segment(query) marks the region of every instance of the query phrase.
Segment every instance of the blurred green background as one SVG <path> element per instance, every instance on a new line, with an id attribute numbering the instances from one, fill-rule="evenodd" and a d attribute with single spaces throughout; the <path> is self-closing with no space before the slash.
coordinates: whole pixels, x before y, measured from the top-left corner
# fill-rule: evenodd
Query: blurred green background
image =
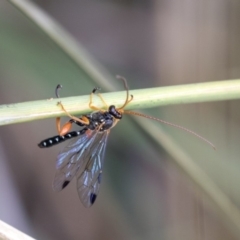
<path id="1" fill-rule="evenodd" d="M 98 199 L 92 208 L 85 210 L 78 198 L 74 180 L 70 186 L 60 193 L 52 192 L 51 183 L 55 173 L 55 159 L 64 144 L 48 149 L 39 149 L 37 145 L 43 139 L 56 135 L 55 119 L 50 119 L 0 127 L 0 219 L 38 239 L 84 239 L 99 240 L 116 239 L 211 240 L 240 239 L 239 232 L 220 214 L 218 209 L 198 190 L 192 182 L 174 163 L 165 151 L 161 149 L 131 121 L 126 116 L 111 132 L 106 152 L 103 181 Z M 117 81 L 114 76 L 118 74 L 127 78 L 130 89 L 240 78 L 240 2 L 235 0 L 190 1 L 164 0 L 95 1 L 91 0 L 39 0 L 34 2 L 60 24 L 81 43 L 92 56 L 110 72 L 114 86 Z M 59 82 L 64 86 L 60 96 L 84 95 L 89 93 L 96 85 L 87 74 L 77 67 L 48 37 L 7 1 L 3 0 L 0 4 L 0 104 L 54 98 L 54 89 Z M 148 114 L 186 127 L 195 131 L 213 142 L 218 147 L 216 152 L 196 138 L 176 129 L 163 126 L 167 133 L 175 139 L 177 143 L 216 184 L 238 209 L 240 205 L 240 160 L 239 101 L 228 101 L 163 107 L 147 110 Z M 146 127 L 151 127 L 152 122 L 146 119 Z"/>

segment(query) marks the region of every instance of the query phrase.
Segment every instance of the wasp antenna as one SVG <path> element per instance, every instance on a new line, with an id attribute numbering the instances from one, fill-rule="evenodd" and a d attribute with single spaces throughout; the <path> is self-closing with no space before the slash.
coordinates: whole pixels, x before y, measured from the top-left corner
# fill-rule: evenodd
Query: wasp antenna
<path id="1" fill-rule="evenodd" d="M 127 83 L 127 81 L 124 77 L 117 75 L 116 78 L 123 81 L 124 85 L 124 89 L 126 90 L 126 99 L 123 105 L 119 108 L 117 109 L 124 109 L 125 106 L 131 101 L 132 101 L 133 97 L 131 94 L 131 98 L 129 101 L 129 89 Z"/>
<path id="2" fill-rule="evenodd" d="M 154 120 L 167 125 L 180 129 L 189 133 L 193 135 L 203 141 L 209 145 L 215 150 L 216 150 L 216 148 L 214 144 L 205 138 L 198 134 L 193 131 L 179 125 L 174 124 L 151 116 L 146 115 L 141 113 L 129 111 L 124 111 L 125 114 L 134 115 L 150 119 Z"/>
<path id="3" fill-rule="evenodd" d="M 59 98 L 60 98 L 59 91 L 61 88 L 62 90 L 62 86 L 63 85 L 59 84 L 56 86 L 55 93 L 56 97 Z"/>

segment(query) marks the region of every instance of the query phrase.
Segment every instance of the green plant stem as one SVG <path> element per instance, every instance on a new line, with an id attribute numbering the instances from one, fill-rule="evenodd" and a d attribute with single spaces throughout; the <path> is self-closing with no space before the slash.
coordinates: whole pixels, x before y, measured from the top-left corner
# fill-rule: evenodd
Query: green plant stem
<path id="1" fill-rule="evenodd" d="M 125 109 L 140 109 L 156 107 L 173 104 L 181 104 L 211 101 L 230 100 L 240 98 L 240 80 L 229 80 L 227 81 L 223 81 L 203 83 L 183 85 L 135 90 L 131 90 L 130 92 L 134 97 L 131 103 Z M 79 115 L 93 111 L 89 107 L 89 95 L 85 96 L 64 98 L 58 99 L 53 99 L 30 102 L 19 103 L 4 105 L 0 105 L 0 125 L 4 125 L 29 121 L 65 115 L 61 108 L 57 104 L 60 100 L 70 114 Z M 122 91 L 119 92 L 108 93 L 102 94 L 107 104 L 119 107 L 122 105 L 126 97 L 126 91 Z M 105 106 L 98 97 L 94 97 L 94 105 L 100 108 L 104 108 Z"/>

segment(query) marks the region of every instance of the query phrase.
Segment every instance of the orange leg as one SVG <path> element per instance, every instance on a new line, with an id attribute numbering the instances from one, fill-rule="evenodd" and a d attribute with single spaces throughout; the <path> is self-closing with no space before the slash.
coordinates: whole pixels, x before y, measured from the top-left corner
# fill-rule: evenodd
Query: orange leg
<path id="1" fill-rule="evenodd" d="M 66 123 L 61 127 L 60 121 L 60 117 L 58 117 L 57 116 L 56 121 L 57 130 L 60 136 L 62 136 L 66 134 L 66 133 L 70 131 L 72 125 L 72 121 L 69 121 Z M 80 119 L 68 113 L 61 102 L 58 102 L 58 105 L 60 105 L 62 109 L 66 114 L 68 116 L 73 120 L 74 120 L 77 122 L 79 122 L 85 125 L 88 125 L 89 123 L 89 122 L 88 118 L 84 116 Z M 94 88 L 90 95 L 89 107 L 94 110 L 100 111 L 102 112 L 107 110 L 103 109 L 97 107 L 93 105 L 93 96 L 96 91 L 100 89 L 98 88 Z M 97 94 L 98 96 L 106 107 L 108 110 L 108 104 L 106 103 L 101 95 L 102 94 Z M 58 93 L 57 92 L 57 97 L 59 97 Z M 58 90 L 58 87 L 57 88 Z"/>
<path id="2" fill-rule="evenodd" d="M 56 121 L 57 130 L 60 136 L 62 136 L 66 134 L 66 133 L 70 131 L 72 125 L 72 121 L 69 121 L 66 123 L 61 127 L 60 121 L 60 117 L 58 117 L 57 116 Z M 62 109 L 69 117 L 77 122 L 79 122 L 85 125 L 88 125 L 89 123 L 89 122 L 88 118 L 83 116 L 82 119 L 80 119 L 68 113 L 61 102 L 58 102 L 58 105 L 60 105 Z"/>
<path id="3" fill-rule="evenodd" d="M 93 105 L 93 96 L 96 91 L 100 89 L 98 88 L 94 88 L 90 95 L 89 107 L 94 110 L 103 111 L 105 111 L 105 109 L 102 109 L 97 107 Z M 109 106 L 108 105 L 104 100 L 102 96 L 100 95 L 102 94 L 97 94 L 97 95 L 101 100 L 102 102 L 106 107 L 107 110 Z"/>
<path id="4" fill-rule="evenodd" d="M 56 120 L 57 130 L 59 135 L 62 136 L 66 134 L 70 131 L 72 124 L 73 123 L 69 121 L 66 123 L 61 127 L 60 121 L 60 117 L 57 117 Z"/>
<path id="5" fill-rule="evenodd" d="M 97 95 L 101 100 L 104 105 L 105 105 L 106 109 L 110 108 L 109 107 L 109 106 L 105 101 L 100 93 L 97 94 Z"/>

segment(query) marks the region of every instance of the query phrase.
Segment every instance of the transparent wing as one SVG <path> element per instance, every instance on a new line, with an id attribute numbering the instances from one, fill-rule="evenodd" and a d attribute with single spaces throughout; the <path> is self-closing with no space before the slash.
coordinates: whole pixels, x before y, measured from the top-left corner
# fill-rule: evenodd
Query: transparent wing
<path id="1" fill-rule="evenodd" d="M 101 181 L 102 171 L 106 146 L 108 137 L 109 131 L 105 131 L 107 132 L 102 133 L 102 135 L 98 140 L 93 143 L 93 149 L 94 149 L 88 159 L 85 170 L 82 172 L 79 171 L 77 174 L 77 188 L 79 197 L 81 201 L 85 207 L 90 207 L 94 203 L 96 199 L 98 194 Z"/>
<path id="2" fill-rule="evenodd" d="M 72 141 L 59 153 L 56 166 L 57 170 L 53 183 L 53 188 L 55 191 L 59 191 L 66 187 L 70 182 L 76 174 L 78 172 L 83 172 L 89 159 L 93 152 L 95 152 L 96 145 L 105 133 L 101 133 L 96 130 L 92 131 L 88 130 L 85 134 L 81 135 L 76 139 Z"/>

